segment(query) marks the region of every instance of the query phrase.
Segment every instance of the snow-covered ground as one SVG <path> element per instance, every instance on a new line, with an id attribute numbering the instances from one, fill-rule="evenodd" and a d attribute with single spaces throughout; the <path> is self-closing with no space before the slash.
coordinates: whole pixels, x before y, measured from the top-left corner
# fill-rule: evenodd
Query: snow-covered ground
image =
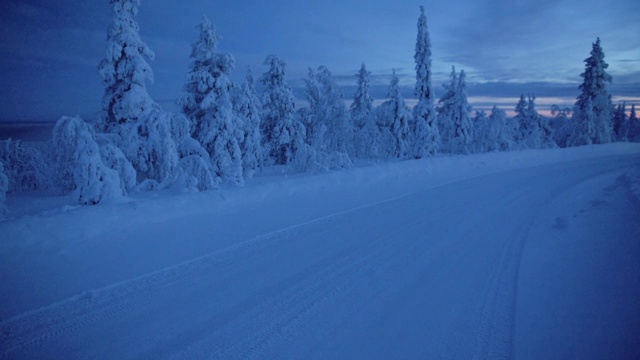
<path id="1" fill-rule="evenodd" d="M 272 173 L 248 182 L 245 187 L 193 194 L 157 193 L 136 196 L 124 202 L 88 207 L 74 207 L 67 197 L 8 196 L 9 218 L 0 223 L 0 359 L 310 359 L 376 359 L 427 358 L 465 359 L 640 358 L 640 307 L 640 145 L 620 143 L 576 148 L 458 156 L 380 164 L 338 172 L 290 175 Z"/>

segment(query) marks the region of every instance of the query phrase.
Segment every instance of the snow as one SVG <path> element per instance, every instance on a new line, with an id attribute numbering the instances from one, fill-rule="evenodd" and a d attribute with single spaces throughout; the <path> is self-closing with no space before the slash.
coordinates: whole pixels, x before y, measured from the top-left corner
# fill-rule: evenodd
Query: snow
<path id="1" fill-rule="evenodd" d="M 172 190 L 131 194 L 124 201 L 88 207 L 74 206 L 70 197 L 42 197 L 27 193 L 7 195 L 8 217 L 0 223 L 0 292 L 4 297 L 0 313 L 0 358 L 76 359 L 313 358 L 443 358 L 476 359 L 608 358 L 640 356 L 640 346 L 633 335 L 640 333 L 637 300 L 640 296 L 640 221 L 640 144 L 616 143 L 563 149 L 531 150 L 462 156 L 440 155 L 427 159 L 389 162 L 318 174 L 283 174 L 273 166 L 241 188 L 226 188 L 198 193 L 177 193 Z"/>

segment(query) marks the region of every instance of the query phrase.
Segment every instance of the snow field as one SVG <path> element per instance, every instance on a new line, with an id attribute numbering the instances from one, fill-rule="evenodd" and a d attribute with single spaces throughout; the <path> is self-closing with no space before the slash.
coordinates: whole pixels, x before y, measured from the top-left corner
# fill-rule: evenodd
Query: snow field
<path id="1" fill-rule="evenodd" d="M 3 236 L 0 293 L 7 294 L 2 311 L 1 358 L 174 358 L 425 358 L 532 358 L 588 349 L 582 341 L 594 334 L 618 353 L 635 349 L 627 331 L 603 332 L 611 326 L 634 330 L 632 299 L 637 291 L 637 245 L 639 202 L 628 194 L 637 189 L 640 147 L 632 144 L 613 144 L 569 149 L 456 156 L 374 165 L 340 172 L 284 177 L 276 174 L 256 178 L 245 187 L 194 194 L 169 194 L 131 198 L 126 202 L 74 208 L 58 205 L 62 199 L 52 199 L 48 210 L 42 200 L 10 196 L 7 205 L 20 211 L 0 224 Z M 610 290 L 598 296 L 585 275 L 603 274 L 596 283 Z M 600 309 L 607 313 L 584 323 L 580 307 L 595 313 Z M 573 334 L 569 348 L 561 339 L 563 330 Z M 583 267 L 588 259 L 598 259 L 600 268 Z M 610 293 L 623 310 L 612 311 Z M 596 330 L 579 332 L 588 325 Z M 573 253 L 573 262 L 563 261 Z"/>

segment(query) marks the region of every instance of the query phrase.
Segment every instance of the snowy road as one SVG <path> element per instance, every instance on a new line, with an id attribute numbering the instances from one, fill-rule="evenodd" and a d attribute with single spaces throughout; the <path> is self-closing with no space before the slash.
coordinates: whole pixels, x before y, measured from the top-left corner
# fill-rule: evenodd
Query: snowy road
<path id="1" fill-rule="evenodd" d="M 486 359 L 535 358 L 540 353 L 555 354 L 543 341 L 562 331 L 551 318 L 563 314 L 562 309 L 544 307 L 557 292 L 565 292 L 564 306 L 582 306 L 589 300 L 572 298 L 572 287 L 589 287 L 590 280 L 559 278 L 551 271 L 562 271 L 566 247 L 588 248 L 607 234 L 610 238 L 586 257 L 607 256 L 600 263 L 620 264 L 611 274 L 626 270 L 627 280 L 618 280 L 618 292 L 610 295 L 624 309 L 604 319 L 581 320 L 581 314 L 568 314 L 574 331 L 582 325 L 597 326 L 603 322 L 617 324 L 623 331 L 611 335 L 625 351 L 639 351 L 627 332 L 638 330 L 638 308 L 632 305 L 638 294 L 640 271 L 637 265 L 640 203 L 629 195 L 624 173 L 640 164 L 638 155 L 616 155 L 505 171 L 428 188 L 413 193 L 349 209 L 253 237 L 192 260 L 105 287 L 0 322 L 0 357 L 10 359 L 433 359 Z M 583 273 L 579 258 L 573 257 L 575 274 Z M 572 240 L 571 244 L 555 243 L 565 237 Z M 171 230 L 171 220 L 160 225 Z"/>

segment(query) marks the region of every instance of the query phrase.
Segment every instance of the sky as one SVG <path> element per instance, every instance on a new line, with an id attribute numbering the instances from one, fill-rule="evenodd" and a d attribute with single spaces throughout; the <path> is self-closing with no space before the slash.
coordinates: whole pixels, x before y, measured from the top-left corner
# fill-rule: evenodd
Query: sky
<path id="1" fill-rule="evenodd" d="M 425 6 L 432 47 L 435 94 L 441 96 L 452 66 L 467 73 L 470 103 L 478 109 L 489 109 L 494 103 L 510 111 L 520 94 L 536 94 L 539 111 L 553 104 L 570 106 L 578 94 L 577 87 L 593 42 L 600 37 L 613 82 L 609 89 L 614 101 L 640 102 L 640 2 L 636 0 L 555 0 L 451 0 L 447 1 L 329 0 L 251 0 L 142 0 L 137 18 L 141 37 L 155 53 L 155 59 L 150 61 L 156 80 L 148 86 L 151 96 L 165 108 L 176 111 L 175 102 L 181 95 L 188 69 L 190 48 L 198 35 L 195 27 L 206 14 L 222 38 L 218 50 L 234 55 L 236 66 L 231 79 L 241 82 L 248 66 L 257 76 L 265 71 L 264 57 L 274 53 L 288 62 L 287 77 L 298 98 L 303 101 L 302 81 L 310 67 L 327 66 L 341 85 L 346 99 L 352 98 L 355 87 L 355 74 L 363 62 L 372 73 L 372 94 L 379 100 L 384 99 L 392 68 L 398 72 L 405 97 L 411 102 L 415 77 L 413 60 L 420 4 Z M 53 121 L 64 115 L 80 115 L 90 120 L 99 113 L 103 88 L 96 69 L 105 52 L 107 31 L 113 14 L 107 0 L 2 0 L 0 7 L 0 121 Z"/>

